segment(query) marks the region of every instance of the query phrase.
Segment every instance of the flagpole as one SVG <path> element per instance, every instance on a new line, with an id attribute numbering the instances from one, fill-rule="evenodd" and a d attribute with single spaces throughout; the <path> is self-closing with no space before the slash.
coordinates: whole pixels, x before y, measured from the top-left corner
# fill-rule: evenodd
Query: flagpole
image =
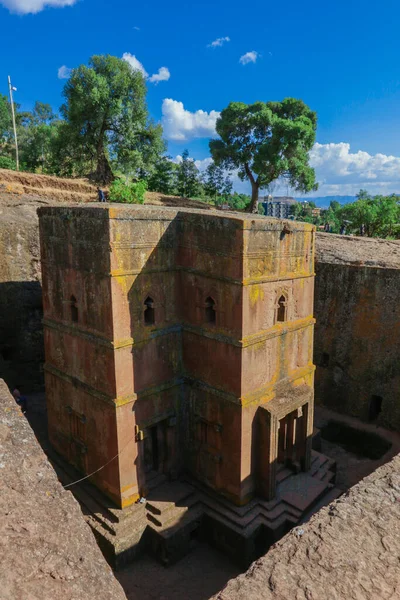
<path id="1" fill-rule="evenodd" d="M 12 115 L 13 127 L 15 143 L 16 155 L 16 167 L 18 172 L 19 170 L 19 156 L 18 147 L 17 134 L 15 116 L 13 97 L 13 96 L 12 92 L 17 89 L 12 87 L 11 80 L 10 76 L 8 76 L 8 80 L 9 92 L 10 100 Z"/>

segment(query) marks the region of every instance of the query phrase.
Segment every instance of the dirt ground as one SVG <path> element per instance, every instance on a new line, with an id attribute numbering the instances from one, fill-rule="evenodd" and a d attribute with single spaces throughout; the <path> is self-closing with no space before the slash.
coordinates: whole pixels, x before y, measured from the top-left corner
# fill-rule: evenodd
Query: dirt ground
<path id="1" fill-rule="evenodd" d="M 150 557 L 146 556 L 115 574 L 124 590 L 128 600 L 207 600 L 225 586 L 228 580 L 235 577 L 241 573 L 240 569 L 233 565 L 225 556 L 204 543 L 197 543 L 193 550 L 175 565 L 168 568 L 163 566 Z"/>

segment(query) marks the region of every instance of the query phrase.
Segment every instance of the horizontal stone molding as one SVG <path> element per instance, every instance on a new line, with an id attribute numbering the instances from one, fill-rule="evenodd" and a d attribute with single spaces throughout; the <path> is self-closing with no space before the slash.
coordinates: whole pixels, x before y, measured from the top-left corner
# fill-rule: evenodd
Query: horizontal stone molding
<path id="1" fill-rule="evenodd" d="M 50 363 L 45 363 L 44 368 L 45 372 L 49 373 L 84 391 L 88 394 L 104 402 L 117 408 L 121 406 L 139 401 L 146 397 L 165 391 L 174 387 L 178 387 L 184 383 L 185 381 L 183 377 L 175 378 L 157 386 L 153 386 L 134 394 L 123 397 L 114 397 L 104 393 L 76 377 L 74 377 L 62 371 Z"/>
<path id="2" fill-rule="evenodd" d="M 255 403 L 261 403 L 264 399 L 274 397 L 283 393 L 279 390 L 292 386 L 295 381 L 313 373 L 315 369 L 315 365 L 308 365 L 305 367 L 298 369 L 289 377 L 279 380 L 278 384 L 274 383 L 270 383 L 254 392 L 240 397 L 215 387 L 199 379 L 186 375 L 182 377 L 175 378 L 157 386 L 152 386 L 132 395 L 124 397 L 113 397 L 103 393 L 77 378 L 67 374 L 47 362 L 44 366 L 45 371 L 83 390 L 90 395 L 110 405 L 117 407 L 136 402 L 153 395 L 184 384 L 188 384 L 213 394 L 226 401 L 242 406 L 246 406 Z"/>
<path id="3" fill-rule="evenodd" d="M 282 335 L 288 333 L 307 328 L 314 325 L 316 321 L 313 317 L 306 317 L 308 318 L 276 324 L 270 328 L 242 338 L 235 338 L 226 333 L 214 331 L 198 326 L 182 323 L 171 325 L 152 331 L 142 338 L 120 340 L 112 341 L 98 334 L 96 334 L 78 327 L 74 324 L 69 325 L 64 322 L 60 322 L 49 319 L 43 319 L 44 327 L 50 329 L 71 335 L 78 336 L 94 344 L 103 346 L 112 350 L 117 350 L 122 348 L 139 346 L 154 338 L 184 331 L 211 339 L 240 348 L 245 348 L 250 346 Z"/>

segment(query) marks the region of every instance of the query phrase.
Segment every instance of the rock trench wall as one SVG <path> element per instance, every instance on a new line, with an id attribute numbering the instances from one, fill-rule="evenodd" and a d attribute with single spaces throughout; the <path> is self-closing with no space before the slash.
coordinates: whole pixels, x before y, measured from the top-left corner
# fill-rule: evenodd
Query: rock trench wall
<path id="1" fill-rule="evenodd" d="M 317 367 L 315 379 L 315 403 L 357 417 L 365 421 L 372 421 L 381 426 L 400 431 L 400 313 L 400 305 L 397 300 L 400 283 L 400 261 L 392 250 L 393 242 L 384 242 L 377 246 L 377 240 L 359 240 L 361 249 L 357 248 L 357 241 L 341 236 L 333 236 L 329 239 L 319 236 L 316 267 L 315 296 L 315 314 L 316 320 L 314 344 L 314 361 Z M 335 256 L 326 254 L 327 243 L 335 249 Z M 362 250 L 365 260 L 354 261 L 354 257 Z M 386 250 L 389 267 L 375 266 L 384 263 Z M 394 249 L 400 251 L 399 243 Z"/>
<path id="2" fill-rule="evenodd" d="M 42 300 L 40 268 L 39 232 L 35 205 L 14 205 L 8 206 L 0 206 L 0 376 L 4 378 L 10 387 L 21 387 L 23 391 L 40 391 L 43 387 L 43 377 L 42 368 L 44 357 L 42 318 Z"/>

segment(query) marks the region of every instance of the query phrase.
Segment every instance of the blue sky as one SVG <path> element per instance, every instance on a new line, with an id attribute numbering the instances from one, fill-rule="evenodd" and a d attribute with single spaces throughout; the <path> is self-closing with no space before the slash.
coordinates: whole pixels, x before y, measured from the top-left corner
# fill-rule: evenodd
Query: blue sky
<path id="1" fill-rule="evenodd" d="M 0 0 L 0 92 L 7 93 L 7 75 L 10 74 L 18 91 L 15 98 L 25 110 L 31 108 L 35 100 L 50 102 L 55 110 L 61 105 L 64 80 L 57 76 L 62 66 L 69 69 L 87 61 L 92 54 L 107 53 L 126 58 L 137 68 L 139 62 L 148 75 L 148 106 L 154 119 L 164 123 L 169 155 L 176 157 L 187 147 L 201 168 L 207 164 L 209 137 L 213 135 L 217 113 L 233 100 L 247 102 L 277 100 L 290 96 L 301 98 L 317 111 L 319 120 L 316 145 L 310 155 L 321 185 L 317 195 L 356 193 L 362 186 L 374 193 L 400 192 L 400 45 L 398 41 L 400 5 L 393 0 L 383 0 L 379 4 L 370 0 L 339 0 L 329 3 L 312 0 L 288 0 L 284 3 L 253 0 L 252 5 L 234 0 L 220 0 L 197 2 L 135 2 L 120 0 Z M 220 38 L 228 38 L 215 45 L 210 45 Z"/>

